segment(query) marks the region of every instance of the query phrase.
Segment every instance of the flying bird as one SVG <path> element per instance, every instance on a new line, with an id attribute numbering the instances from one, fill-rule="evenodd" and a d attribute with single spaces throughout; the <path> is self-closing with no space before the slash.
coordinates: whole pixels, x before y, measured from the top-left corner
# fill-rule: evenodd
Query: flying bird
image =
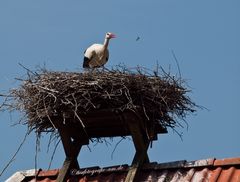
<path id="1" fill-rule="evenodd" d="M 84 53 L 83 68 L 98 68 L 103 66 L 107 63 L 109 56 L 108 46 L 109 44 L 110 39 L 114 38 L 117 36 L 112 33 L 108 32 L 107 34 L 106 32 L 104 43 L 102 44 L 94 44 L 90 46 L 90 47 L 86 49 Z"/>

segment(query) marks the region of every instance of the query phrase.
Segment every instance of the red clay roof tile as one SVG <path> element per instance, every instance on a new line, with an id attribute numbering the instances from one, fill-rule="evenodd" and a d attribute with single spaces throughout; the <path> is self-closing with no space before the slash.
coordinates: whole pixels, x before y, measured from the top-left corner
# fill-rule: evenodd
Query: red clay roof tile
<path id="1" fill-rule="evenodd" d="M 189 162 L 185 161 L 179 161 L 159 164 L 155 163 L 146 164 L 142 169 L 136 181 L 145 182 L 149 182 L 153 181 L 162 182 L 168 181 L 169 182 L 240 182 L 240 158 L 231 158 L 229 159 L 221 159 L 223 160 L 210 159 L 193 161 Z M 126 164 L 122 166 L 116 166 L 105 168 L 93 167 L 95 168 L 87 168 L 76 171 L 69 176 L 67 182 L 107 182 L 123 182 L 126 177 L 129 168 Z M 49 170 L 47 171 L 41 171 L 38 173 L 37 182 L 55 182 L 58 174 L 59 170 Z M 24 174 L 25 176 L 24 182 L 35 182 L 34 176 L 32 172 L 28 174 L 25 170 L 24 173 L 19 172 L 16 174 Z M 10 177 L 8 182 L 13 182 Z"/>

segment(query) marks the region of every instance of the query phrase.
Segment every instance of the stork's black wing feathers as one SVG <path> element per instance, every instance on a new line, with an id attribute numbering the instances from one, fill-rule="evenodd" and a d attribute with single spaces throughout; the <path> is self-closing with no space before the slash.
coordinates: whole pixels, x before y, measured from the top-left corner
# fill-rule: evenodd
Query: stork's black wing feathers
<path id="1" fill-rule="evenodd" d="M 90 66 L 89 67 L 90 59 L 86 57 L 84 57 L 83 66 L 83 68 L 89 68 Z"/>

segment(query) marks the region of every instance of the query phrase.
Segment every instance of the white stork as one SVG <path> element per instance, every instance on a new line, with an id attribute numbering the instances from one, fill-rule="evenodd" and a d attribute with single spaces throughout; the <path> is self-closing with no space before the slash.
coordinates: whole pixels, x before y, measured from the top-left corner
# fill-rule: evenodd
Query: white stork
<path id="1" fill-rule="evenodd" d="M 103 44 L 94 44 L 90 46 L 90 47 L 85 50 L 84 55 L 83 68 L 98 68 L 104 66 L 108 60 L 109 56 L 108 46 L 110 38 L 114 38 L 117 36 L 112 33 L 108 32 L 109 33 L 106 33 L 105 39 Z"/>

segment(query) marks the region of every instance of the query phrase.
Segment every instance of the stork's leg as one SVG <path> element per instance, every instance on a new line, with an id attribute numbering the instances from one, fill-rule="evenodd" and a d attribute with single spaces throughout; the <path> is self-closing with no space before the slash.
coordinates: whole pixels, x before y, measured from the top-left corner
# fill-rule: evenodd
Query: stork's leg
<path id="1" fill-rule="evenodd" d="M 107 71 L 111 71 L 103 65 L 102 67 L 104 72 L 106 69 Z"/>
<path id="2" fill-rule="evenodd" d="M 91 71 L 91 73 L 94 73 L 92 74 L 96 73 L 97 69 L 96 68 L 92 68 Z"/>
<path id="3" fill-rule="evenodd" d="M 86 72 L 90 72 L 92 70 L 89 68 L 84 68 L 83 70 L 86 74 Z"/>

